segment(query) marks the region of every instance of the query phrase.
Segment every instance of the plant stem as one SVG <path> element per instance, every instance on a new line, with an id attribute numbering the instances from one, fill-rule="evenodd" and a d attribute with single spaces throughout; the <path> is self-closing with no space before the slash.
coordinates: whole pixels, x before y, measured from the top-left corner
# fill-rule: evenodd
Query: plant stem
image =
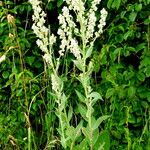
<path id="1" fill-rule="evenodd" d="M 31 150 L 31 127 L 29 125 L 28 130 L 28 150 Z"/>

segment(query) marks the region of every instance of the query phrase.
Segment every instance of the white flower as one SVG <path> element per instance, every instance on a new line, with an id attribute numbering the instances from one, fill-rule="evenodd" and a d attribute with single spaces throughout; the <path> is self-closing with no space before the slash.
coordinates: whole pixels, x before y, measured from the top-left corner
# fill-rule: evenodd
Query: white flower
<path id="1" fill-rule="evenodd" d="M 103 28 L 106 24 L 106 18 L 108 13 L 104 8 L 100 11 L 101 15 L 101 19 L 99 21 L 99 26 L 98 24 L 99 32 L 98 30 L 99 35 L 98 36 L 103 32 Z"/>
<path id="2" fill-rule="evenodd" d="M 57 77 L 53 74 L 51 74 L 51 79 L 52 85 L 52 89 L 56 92 L 61 89 L 59 89 L 58 77 Z"/>
<path id="3" fill-rule="evenodd" d="M 71 39 L 71 42 L 69 48 L 71 52 L 71 54 L 72 52 L 74 56 L 78 59 L 82 58 L 81 57 L 81 55 L 80 48 L 79 48 L 77 40 L 73 39 Z"/>
<path id="4" fill-rule="evenodd" d="M 6 55 L 2 55 L 0 58 L 0 63 L 4 61 L 6 59 Z"/>
<path id="5" fill-rule="evenodd" d="M 95 13 L 93 10 L 89 15 L 87 28 L 86 35 L 87 42 L 89 38 L 93 38 L 93 34 L 95 30 L 94 30 L 96 23 L 96 18 Z"/>
<path id="6" fill-rule="evenodd" d="M 49 44 L 52 45 L 56 42 L 56 38 L 53 33 L 49 38 Z"/>
<path id="7" fill-rule="evenodd" d="M 49 54 L 44 54 L 43 59 L 45 59 L 46 63 L 51 64 L 51 55 Z"/>

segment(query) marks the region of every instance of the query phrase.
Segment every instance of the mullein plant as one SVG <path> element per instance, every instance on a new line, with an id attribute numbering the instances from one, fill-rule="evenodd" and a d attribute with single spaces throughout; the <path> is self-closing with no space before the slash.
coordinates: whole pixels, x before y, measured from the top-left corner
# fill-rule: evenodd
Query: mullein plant
<path id="1" fill-rule="evenodd" d="M 59 119 L 59 127 L 58 131 L 60 136 L 61 145 L 66 149 L 68 146 L 70 149 L 79 148 L 81 144 L 85 149 L 95 149 L 94 146 L 98 138 L 99 132 L 98 128 L 101 122 L 110 116 L 102 116 L 97 119 L 93 116 L 94 111 L 93 107 L 98 100 L 102 100 L 101 95 L 93 90 L 91 86 L 91 75 L 93 71 L 93 63 L 90 57 L 91 57 L 95 40 L 103 33 L 103 28 L 106 24 L 107 11 L 103 8 L 100 12 L 102 17 L 98 20 L 96 16 L 97 8 L 101 0 L 94 0 L 91 2 L 91 6 L 88 10 L 85 8 L 86 0 L 64 0 L 66 4 L 62 9 L 62 13 L 58 17 L 59 23 L 58 36 L 61 42 L 58 52 L 60 57 L 56 58 L 54 55 L 53 45 L 56 41 L 56 38 L 45 25 L 45 19 L 46 15 L 41 7 L 41 1 L 37 0 L 29 0 L 32 6 L 34 13 L 32 17 L 34 23 L 33 24 L 32 28 L 38 39 L 36 42 L 38 46 L 44 53 L 43 58 L 47 64 L 47 65 L 50 70 L 51 74 L 52 95 L 54 95 L 55 101 L 57 103 L 56 114 Z M 82 103 L 85 111 L 80 113 L 83 119 L 75 128 L 71 126 L 70 122 L 72 115 L 72 109 L 69 110 L 67 115 L 66 107 L 69 97 L 65 95 L 64 88 L 64 83 L 58 71 L 60 66 L 60 60 L 64 57 L 65 53 L 73 53 L 74 57 L 73 63 L 79 71 L 79 73 L 75 75 L 77 79 L 81 84 L 83 88 L 83 92 L 82 93 L 75 89 L 77 95 L 79 99 L 78 103 Z M 75 142 L 79 136 L 82 138 L 82 142 Z M 97 148 L 102 149 L 103 145 Z M 87 123 L 82 124 L 83 120 Z"/>

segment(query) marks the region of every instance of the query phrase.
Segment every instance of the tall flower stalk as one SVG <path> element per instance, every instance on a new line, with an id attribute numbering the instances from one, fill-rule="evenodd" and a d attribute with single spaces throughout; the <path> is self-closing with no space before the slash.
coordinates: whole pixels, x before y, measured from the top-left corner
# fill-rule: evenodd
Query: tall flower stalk
<path id="1" fill-rule="evenodd" d="M 97 19 L 96 14 L 100 0 L 93 0 L 91 3 L 91 8 L 88 10 L 85 9 L 85 5 L 86 1 L 80 0 L 64 0 L 67 5 L 62 8 L 62 13 L 58 16 L 60 26 L 57 33 L 58 33 L 61 43 L 58 52 L 60 57 L 55 58 L 53 54 L 53 45 L 56 41 L 56 37 L 50 33 L 49 29 L 45 25 L 45 14 L 40 6 L 41 1 L 37 0 L 28 0 L 32 5 L 34 13 L 32 18 L 34 22 L 32 28 L 38 39 L 36 43 L 39 47 L 44 53 L 43 57 L 51 71 L 51 77 L 52 89 L 55 99 L 56 104 L 57 102 L 56 115 L 58 116 L 59 120 L 60 129 L 58 130 L 61 138 L 61 143 L 64 148 L 67 148 L 69 139 L 71 140 L 70 149 L 73 149 L 76 139 L 79 135 L 81 128 L 91 150 L 93 150 L 94 146 L 94 132 L 102 121 L 108 118 L 108 116 L 101 117 L 96 120 L 92 115 L 94 110 L 93 107 L 97 100 L 102 99 L 101 95 L 93 90 L 91 86 L 91 76 L 93 69 L 93 64 L 90 58 L 92 54 L 94 43 L 96 39 L 100 36 L 106 23 L 107 12 L 104 8 L 100 11 L 101 15 L 100 21 Z M 86 110 L 86 114 L 83 119 L 87 122 L 87 126 L 83 126 L 80 124 L 75 128 L 71 127 L 69 122 L 70 120 L 66 112 L 66 107 L 68 96 L 65 95 L 64 90 L 64 84 L 58 72 L 60 61 L 64 54 L 71 52 L 74 56 L 74 65 L 79 69 L 80 73 L 76 77 L 80 82 L 83 88 L 84 93 L 80 93 L 77 89 L 76 92 L 79 98 L 80 102 L 84 103 Z M 75 135 L 72 139 L 72 135 L 66 134 L 70 131 L 70 127 L 74 131 Z M 92 120 L 95 120 L 97 125 L 95 127 Z M 75 16 L 72 15 L 73 12 Z"/>
<path id="2" fill-rule="evenodd" d="M 55 102 L 56 102 L 58 106 L 55 111 L 56 111 L 56 115 L 57 115 L 59 119 L 60 129 L 59 134 L 60 132 L 61 138 L 61 144 L 64 146 L 62 147 L 66 147 L 66 142 L 64 130 L 65 130 L 64 121 L 62 117 L 65 112 L 65 102 L 67 99 L 63 91 L 63 83 L 60 76 L 59 75 L 58 70 L 59 66 L 59 62 L 60 58 L 55 59 L 53 53 L 53 45 L 56 41 L 56 37 L 52 34 L 51 34 L 49 29 L 45 26 L 45 19 L 46 15 L 42 9 L 40 5 L 41 5 L 41 1 L 39 0 L 29 0 L 29 1 L 32 5 L 32 6 L 34 13 L 32 17 L 34 23 L 33 24 L 32 28 L 38 39 L 37 39 L 36 43 L 40 49 L 44 52 L 43 58 L 47 64 L 49 69 L 50 69 L 51 74 L 50 75 L 51 79 L 51 83 L 54 97 L 55 97 Z"/>
<path id="3" fill-rule="evenodd" d="M 59 15 L 59 18 L 60 28 L 58 31 L 61 41 L 60 51 L 59 51 L 62 56 L 64 51 L 70 52 L 74 55 L 75 59 L 73 61 L 76 67 L 80 70 L 80 74 L 76 76 L 82 85 L 84 90 L 84 95 L 82 95 L 82 100 L 80 99 L 82 103 L 84 103 L 86 107 L 86 114 L 84 118 L 87 122 L 87 126 L 82 128 L 82 131 L 85 136 L 88 140 L 89 145 L 91 150 L 94 148 L 94 130 L 98 128 L 98 126 L 93 128 L 93 120 L 96 119 L 92 116 L 94 111 L 93 107 L 97 100 L 102 98 L 100 94 L 94 91 L 93 90 L 91 86 L 91 76 L 93 69 L 93 64 L 91 60 L 89 62 L 89 59 L 92 53 L 95 40 L 100 36 L 106 23 L 107 12 L 104 8 L 100 11 L 101 15 L 101 16 L 100 20 L 97 20 L 96 15 L 97 7 L 100 2 L 100 0 L 93 0 L 91 3 L 91 7 L 88 11 L 85 9 L 85 5 L 86 1 L 80 0 L 65 0 L 66 4 L 67 2 L 68 7 L 64 6 L 62 10 L 62 14 Z M 104 118 L 99 118 L 97 121 L 99 126 L 101 119 L 105 119 L 109 116 L 105 116 Z M 74 12 L 76 16 L 74 19 L 70 12 Z M 81 99 L 81 93 L 77 90 L 77 94 Z M 81 40 L 76 40 L 79 39 Z"/>

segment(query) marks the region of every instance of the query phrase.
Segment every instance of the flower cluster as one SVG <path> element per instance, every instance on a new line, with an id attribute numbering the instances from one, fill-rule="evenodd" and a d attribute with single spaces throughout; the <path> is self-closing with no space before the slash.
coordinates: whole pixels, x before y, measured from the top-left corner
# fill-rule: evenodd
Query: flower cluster
<path id="1" fill-rule="evenodd" d="M 77 30 L 75 23 L 73 22 L 73 18 L 69 13 L 69 9 L 67 7 L 63 7 L 62 11 L 62 15 L 61 13 L 58 18 L 59 20 L 59 24 L 61 25 L 57 32 L 60 37 L 61 41 L 60 49 L 59 52 L 60 56 L 63 56 L 65 51 L 65 49 L 69 49 L 71 53 L 75 54 L 74 55 L 77 59 L 80 58 L 80 52 L 77 41 L 76 39 L 72 39 L 73 35 L 72 34 L 72 29 L 76 29 Z"/>
<path id="2" fill-rule="evenodd" d="M 100 18 L 98 27 L 99 29 L 98 34 L 101 35 L 99 34 L 103 33 L 103 28 L 106 24 L 106 18 L 108 13 L 104 8 L 100 11 L 101 13 L 101 20 Z"/>
<path id="3" fill-rule="evenodd" d="M 92 46 L 95 39 L 100 36 L 100 35 L 103 31 L 103 27 L 105 26 L 106 22 L 107 12 L 104 8 L 100 11 L 101 15 L 101 18 L 98 23 L 98 21 L 95 12 L 96 14 L 96 12 L 98 8 L 98 4 L 100 4 L 101 0 L 93 0 L 91 3 L 91 7 L 88 12 L 85 9 L 85 2 L 82 0 L 65 0 L 65 1 L 68 5 L 68 7 L 63 7 L 62 12 L 63 13 L 58 16 L 60 27 L 58 30 L 58 35 L 60 36 L 61 42 L 59 53 L 61 57 L 62 55 L 63 57 L 65 50 L 69 50 L 70 52 L 74 54 L 74 55 L 77 59 L 81 58 L 82 51 L 81 50 L 78 44 L 79 43 L 76 39 L 75 35 L 80 36 L 84 42 L 85 46 L 88 47 L 91 45 Z M 70 13 L 71 11 L 75 12 L 76 16 L 76 20 L 74 19 Z M 77 26 L 76 24 L 78 21 L 79 25 Z M 95 32 L 95 31 L 96 27 L 98 31 Z M 80 24 L 80 29 L 79 27 Z M 97 24 L 97 28 L 96 26 Z"/>
<path id="4" fill-rule="evenodd" d="M 58 81 L 56 77 L 56 75 L 52 74 L 51 74 L 52 88 L 55 92 L 59 91 L 60 89 L 59 90 L 59 85 Z"/>
<path id="5" fill-rule="evenodd" d="M 43 19 L 47 16 L 46 15 L 40 6 L 41 2 L 40 0 L 29 0 L 29 1 L 32 5 L 32 6 L 34 13 L 32 17 L 34 23 L 33 24 L 32 28 L 34 32 L 39 39 L 36 42 L 39 47 L 45 54 L 43 58 L 44 58 L 47 63 L 50 63 L 51 61 L 51 54 L 48 49 L 48 46 L 52 47 L 52 46 L 55 42 L 56 41 L 56 37 L 52 34 L 49 38 L 49 29 L 44 25 L 45 23 L 45 19 Z"/>
<path id="6" fill-rule="evenodd" d="M 86 42 L 91 42 L 89 40 L 93 38 L 94 33 L 97 19 L 95 13 L 96 12 L 98 8 L 97 7 L 98 4 L 100 4 L 101 0 L 96 0 L 92 1 L 91 7 L 88 13 L 87 14 L 87 21 L 88 19 L 87 23 L 86 38 Z"/>

